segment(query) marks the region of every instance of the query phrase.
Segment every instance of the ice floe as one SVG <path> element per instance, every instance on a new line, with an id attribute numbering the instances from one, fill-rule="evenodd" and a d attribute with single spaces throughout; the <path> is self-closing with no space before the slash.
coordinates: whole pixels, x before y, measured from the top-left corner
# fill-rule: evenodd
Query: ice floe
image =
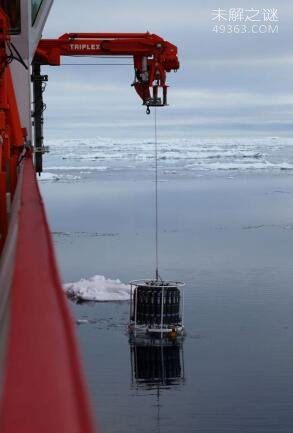
<path id="1" fill-rule="evenodd" d="M 100 275 L 96 275 L 87 279 L 83 278 L 77 282 L 67 283 L 63 285 L 64 290 L 68 297 L 74 300 L 79 301 L 95 301 L 99 302 L 114 301 L 125 301 L 130 299 L 130 286 L 121 282 L 119 279 L 109 279 L 104 276 Z"/>
<path id="2" fill-rule="evenodd" d="M 38 180 L 41 181 L 72 181 L 80 179 L 80 176 L 65 174 L 67 175 L 61 174 L 57 174 L 49 172 L 42 172 L 40 176 L 38 176 Z"/>
<path id="3" fill-rule="evenodd" d="M 213 173 L 226 171 L 241 172 L 279 172 L 293 170 L 293 139 L 273 137 L 255 138 L 240 138 L 208 138 L 160 139 L 158 143 L 158 156 L 159 170 L 166 175 L 175 174 L 179 175 L 209 171 Z M 66 176 L 77 173 L 82 178 L 100 173 L 110 175 L 118 170 L 134 170 L 138 169 L 153 170 L 154 148 L 153 140 L 149 139 L 144 140 L 138 139 L 120 139 L 97 137 L 90 139 L 73 139 L 48 141 L 50 148 L 50 153 L 47 158 L 47 172 L 43 174 L 41 180 L 58 180 Z"/>

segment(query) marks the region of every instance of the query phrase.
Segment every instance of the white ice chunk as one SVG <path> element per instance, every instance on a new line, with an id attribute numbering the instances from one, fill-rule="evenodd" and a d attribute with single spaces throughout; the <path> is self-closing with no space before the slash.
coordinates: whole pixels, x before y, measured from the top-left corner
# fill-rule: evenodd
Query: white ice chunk
<path id="1" fill-rule="evenodd" d="M 119 279 L 109 279 L 104 276 L 100 275 L 96 275 L 88 279 L 82 278 L 79 282 L 67 283 L 63 285 L 66 294 L 70 297 L 77 300 L 86 301 L 98 301 L 102 302 L 107 301 L 124 301 L 130 299 L 130 286 L 122 283 Z"/>
<path id="2" fill-rule="evenodd" d="M 36 178 L 40 181 L 55 181 L 64 180 L 68 181 L 81 179 L 80 178 L 79 176 L 70 175 L 66 174 L 66 175 L 52 173 L 50 172 L 42 172 L 40 176 L 39 176 Z"/>
<path id="3" fill-rule="evenodd" d="M 38 180 L 43 181 L 47 181 L 56 180 L 56 181 L 60 179 L 60 177 L 59 175 L 48 172 L 42 172 L 40 176 L 38 176 Z"/>

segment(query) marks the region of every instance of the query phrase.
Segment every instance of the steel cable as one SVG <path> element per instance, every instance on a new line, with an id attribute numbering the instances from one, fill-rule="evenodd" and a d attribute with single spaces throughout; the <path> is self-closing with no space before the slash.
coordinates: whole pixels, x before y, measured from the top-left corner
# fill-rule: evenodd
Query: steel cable
<path id="1" fill-rule="evenodd" d="M 159 266 L 158 245 L 158 153 L 157 132 L 157 108 L 155 105 L 154 110 L 154 127 L 155 149 L 155 248 L 156 266 L 156 270 L 155 275 L 156 281 L 158 281 L 160 277 L 159 276 Z"/>

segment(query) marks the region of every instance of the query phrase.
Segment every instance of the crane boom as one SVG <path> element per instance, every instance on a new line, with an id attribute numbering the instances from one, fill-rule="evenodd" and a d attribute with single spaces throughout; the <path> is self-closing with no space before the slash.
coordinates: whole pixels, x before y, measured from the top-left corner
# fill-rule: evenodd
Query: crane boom
<path id="1" fill-rule="evenodd" d="M 67 33 L 56 39 L 42 39 L 39 43 L 35 57 L 35 62 L 44 65 L 60 66 L 62 56 L 132 56 L 134 61 L 135 79 L 132 84 L 145 105 L 150 106 L 163 106 L 167 105 L 167 94 L 166 73 L 179 69 L 179 63 L 177 55 L 177 47 L 159 36 L 147 32 L 145 33 Z"/>

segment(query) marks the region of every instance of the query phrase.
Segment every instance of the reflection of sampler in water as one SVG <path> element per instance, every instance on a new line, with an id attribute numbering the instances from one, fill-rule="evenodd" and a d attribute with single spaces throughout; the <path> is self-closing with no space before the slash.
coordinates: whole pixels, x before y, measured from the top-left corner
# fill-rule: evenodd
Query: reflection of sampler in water
<path id="1" fill-rule="evenodd" d="M 162 386 L 160 385 L 167 386 L 178 385 L 184 382 L 184 369 L 183 346 L 181 343 L 176 342 L 172 342 L 161 344 L 153 344 L 151 340 L 147 342 L 134 343 L 130 342 L 131 358 L 131 369 L 132 385 L 145 388 L 156 388 Z"/>

